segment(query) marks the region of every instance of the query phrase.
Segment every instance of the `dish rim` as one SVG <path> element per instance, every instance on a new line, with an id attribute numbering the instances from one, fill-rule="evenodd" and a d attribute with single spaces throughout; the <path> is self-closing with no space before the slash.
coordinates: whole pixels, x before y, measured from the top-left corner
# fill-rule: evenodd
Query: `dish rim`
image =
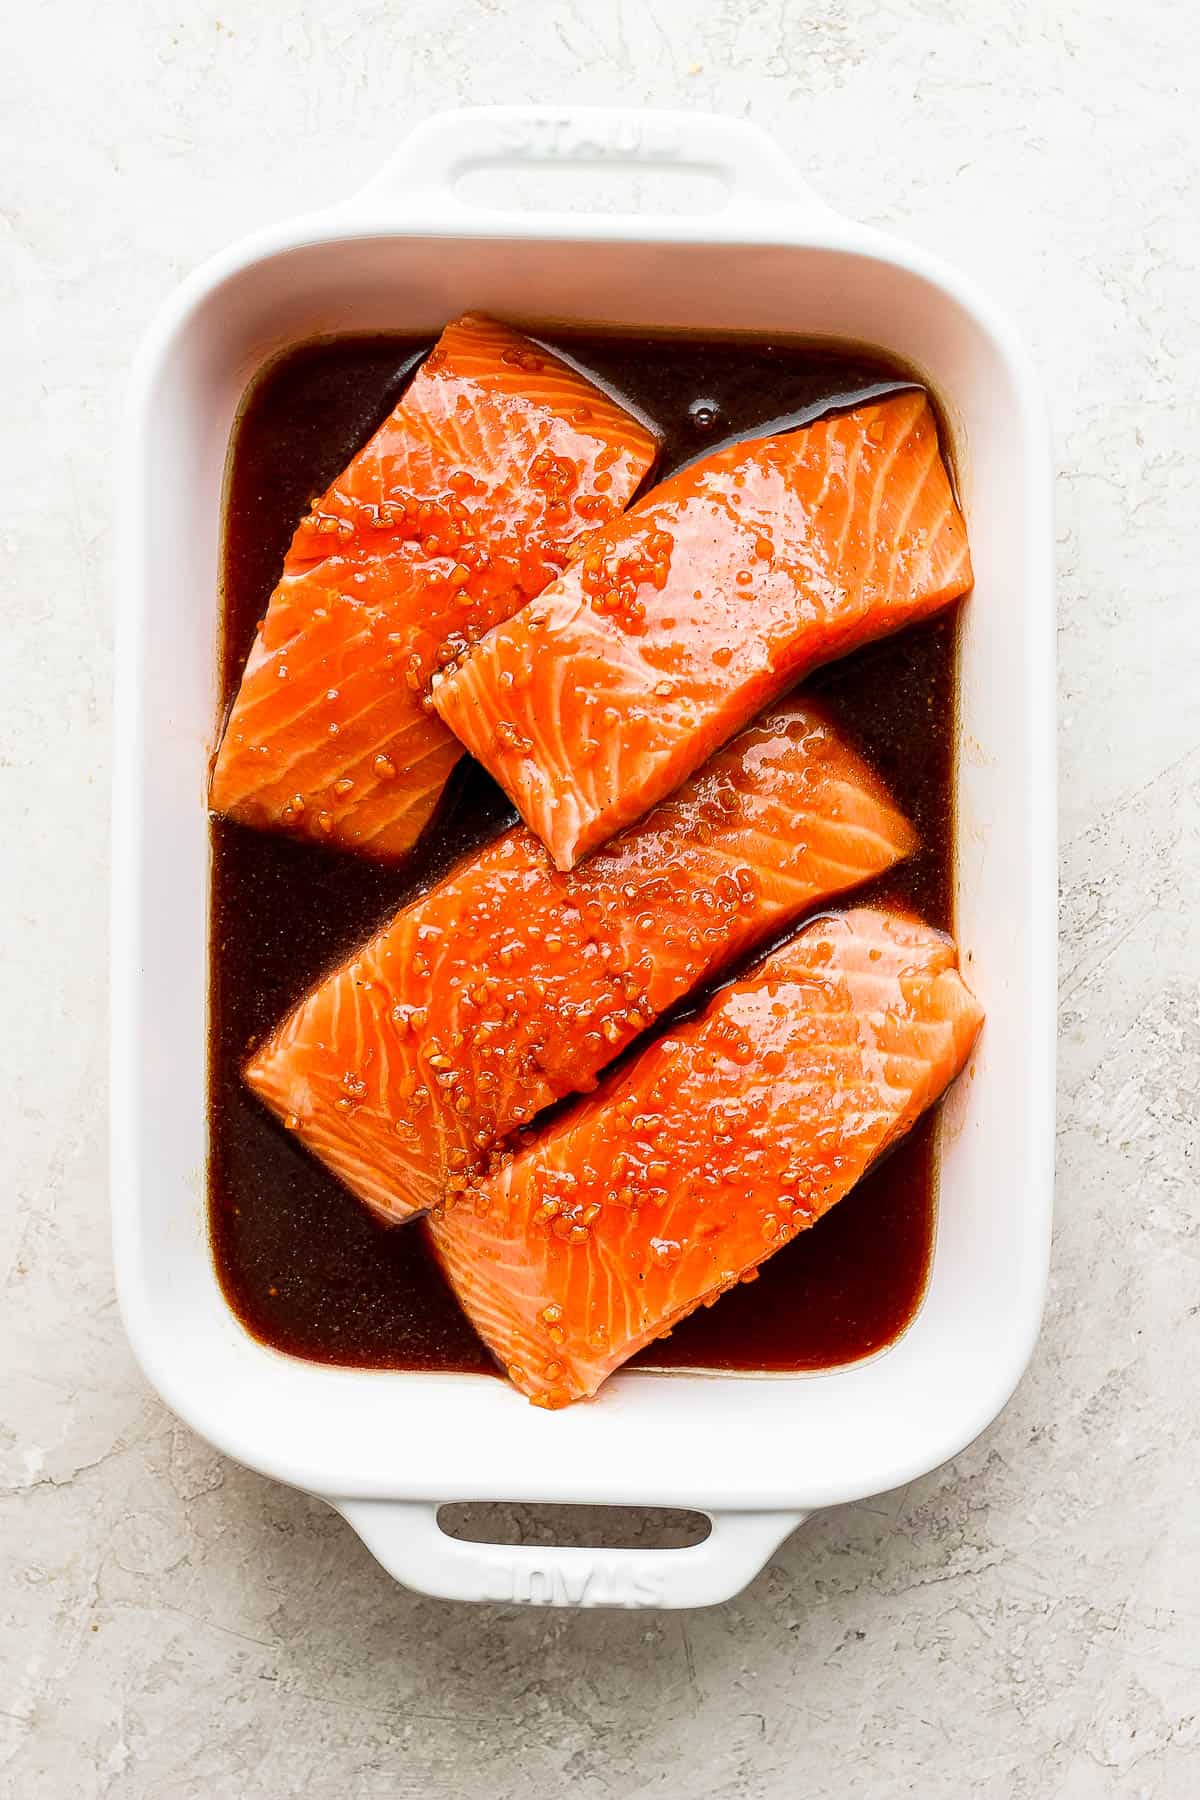
<path id="1" fill-rule="evenodd" d="M 508 1481 L 490 1470 L 473 1492 L 459 1484 L 442 1499 L 510 1499 L 688 1506 L 771 1518 L 771 1529 L 811 1507 L 866 1497 L 925 1474 L 965 1448 L 1000 1413 L 1028 1365 L 1040 1327 L 1048 1270 L 1053 1186 L 1056 920 L 1055 899 L 1053 552 L 1050 443 L 1036 376 L 1018 335 L 988 299 L 935 255 L 840 218 L 814 199 L 768 139 L 735 121 L 708 122 L 718 141 L 717 164 L 746 203 L 737 213 L 677 217 L 484 211 L 463 205 L 449 181 L 450 167 L 484 166 L 505 134 L 522 160 L 520 131 L 584 120 L 598 134 L 635 131 L 678 132 L 689 167 L 704 166 L 708 139 L 699 133 L 704 116 L 517 108 L 441 115 L 414 133 L 381 175 L 348 203 L 256 231 L 208 260 L 169 295 L 148 330 L 133 366 L 121 443 L 113 809 L 112 952 L 112 1206 L 118 1297 L 130 1343 L 147 1379 L 177 1414 L 218 1448 L 261 1473 L 340 1501 L 344 1510 L 382 1499 L 434 1504 L 439 1485 L 417 1468 L 404 1480 L 361 1479 L 330 1469 L 307 1447 L 288 1457 L 263 1453 L 231 1417 L 217 1418 L 198 1401 L 159 1326 L 141 1275 L 141 1100 L 136 1078 L 144 842 L 143 626 L 146 591 L 143 476 L 151 397 L 201 309 L 238 278 L 282 255 L 374 239 L 636 246 L 703 245 L 844 253 L 923 280 L 962 309 L 989 340 L 1011 380 L 1021 426 L 1020 456 L 1027 519 L 1029 650 L 1024 669 L 1032 761 L 1043 774 L 1040 793 L 1027 794 L 1026 952 L 1030 968 L 1026 1158 L 1037 1179 L 1024 1198 L 1028 1252 L 1034 1260 L 1004 1364 L 982 1373 L 971 1415 L 948 1421 L 866 1487 L 815 1475 L 798 1490 L 793 1479 L 750 1485 L 716 1466 L 702 1494 L 694 1482 L 640 1481 L 637 1471 L 575 1483 L 569 1473 Z M 320 1373 L 328 1395 L 344 1382 L 436 1382 L 444 1391 L 488 1377 L 333 1368 L 292 1358 L 250 1339 L 261 1354 Z M 738 1374 L 677 1372 L 669 1375 L 669 1388 L 742 1386 Z M 638 140 L 629 161 L 660 163 Z M 722 134 L 733 124 L 737 158 Z M 422 174 L 432 144 L 434 177 Z M 762 155 L 766 181 L 751 162 Z M 565 160 L 560 147 L 544 160 Z"/>

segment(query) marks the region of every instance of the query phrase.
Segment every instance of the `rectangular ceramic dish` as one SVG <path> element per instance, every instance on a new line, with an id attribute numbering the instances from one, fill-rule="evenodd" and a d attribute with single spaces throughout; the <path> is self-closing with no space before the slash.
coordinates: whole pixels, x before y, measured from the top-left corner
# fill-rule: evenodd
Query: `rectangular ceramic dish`
<path id="1" fill-rule="evenodd" d="M 118 1285 L 127 1330 L 147 1376 L 180 1417 L 222 1451 L 264 1474 L 331 1500 L 395 1577 L 432 1595 L 558 1603 L 685 1606 L 735 1594 L 808 1511 L 900 1485 L 954 1455 L 997 1415 L 1022 1373 L 1038 1330 L 1048 1259 L 1052 1188 L 1055 899 L 1051 466 L 1035 378 L 1012 331 L 968 284 L 929 256 L 833 215 L 754 127 L 704 115 L 492 109 L 437 117 L 417 130 L 367 189 L 333 210 L 266 231 L 218 257 L 183 283 L 156 320 L 137 359 L 122 458 L 113 921 L 113 1198 Z M 255 370 L 278 349 L 318 334 L 375 328 L 430 332 L 467 307 L 516 319 L 835 337 L 878 346 L 919 371 L 941 399 L 951 434 L 977 576 L 962 635 L 957 911 L 965 971 L 989 1013 L 979 1050 L 944 1112 L 937 1240 L 924 1304 L 904 1337 L 873 1361 L 807 1377 L 622 1374 L 591 1404 L 547 1414 L 488 1377 L 358 1371 L 299 1362 L 254 1342 L 226 1308 L 214 1273 L 205 1220 L 206 939 L 209 862 L 205 777 L 216 723 L 217 586 L 223 469 L 238 401 Z M 709 1513 L 712 1535 L 693 1549 L 626 1551 L 490 1547 L 449 1538 L 436 1524 L 439 1504 L 471 1499 L 671 1505 Z M 699 170 L 726 200 L 707 214 L 658 217 L 500 212 L 469 206 L 458 189 L 471 170 L 533 162 Z"/>

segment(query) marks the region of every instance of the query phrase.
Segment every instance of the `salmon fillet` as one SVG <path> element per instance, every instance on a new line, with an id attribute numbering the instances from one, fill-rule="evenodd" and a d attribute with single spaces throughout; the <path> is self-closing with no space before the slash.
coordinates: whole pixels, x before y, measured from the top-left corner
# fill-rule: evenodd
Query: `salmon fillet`
<path id="1" fill-rule="evenodd" d="M 430 1216 L 431 1238 L 460 1303 L 515 1385 L 538 1405 L 555 1408 L 591 1394 L 632 1354 L 702 1304 L 713 1301 L 842 1198 L 879 1155 L 900 1138 L 961 1070 L 982 1022 L 982 1011 L 957 974 L 955 948 L 943 935 L 911 919 L 866 908 L 816 920 L 746 977 L 720 991 L 702 1013 L 667 1033 L 475 1189 Z"/>
<path id="2" fill-rule="evenodd" d="M 914 834 L 875 777 L 819 712 L 792 701 L 743 732 L 675 795 L 573 874 L 555 871 L 542 845 L 523 828 L 509 830 L 403 911 L 365 949 L 317 986 L 244 1069 L 247 1083 L 356 1194 L 387 1221 L 399 1221 L 464 1189 L 491 1146 L 559 1097 L 594 1086 L 598 1071 L 669 1006 L 732 958 L 786 925 L 821 899 L 881 872 L 915 848 Z"/>
<path id="3" fill-rule="evenodd" d="M 923 392 L 907 391 L 784 434 L 736 443 L 674 475 L 588 541 L 559 580 L 433 681 L 434 705 L 447 724 L 498 780 L 564 870 L 671 790 L 736 730 L 813 667 L 934 612 L 969 588 L 972 575 L 965 531 L 939 451 L 935 418 Z"/>
<path id="4" fill-rule="evenodd" d="M 425 692 L 433 670 L 533 597 L 561 572 L 570 543 L 625 506 L 654 459 L 657 443 L 647 428 L 565 363 L 502 324 L 468 315 L 447 327 L 394 411 L 299 524 L 248 660 L 215 762 L 209 799 L 214 810 L 253 826 L 276 827 L 388 858 L 408 850 L 430 817 L 462 748 L 431 710 Z"/>

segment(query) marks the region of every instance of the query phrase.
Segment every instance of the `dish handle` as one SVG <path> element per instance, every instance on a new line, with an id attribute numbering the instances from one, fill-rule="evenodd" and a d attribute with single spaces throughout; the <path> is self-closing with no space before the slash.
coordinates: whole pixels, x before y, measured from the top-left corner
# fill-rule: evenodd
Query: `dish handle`
<path id="1" fill-rule="evenodd" d="M 330 1500 L 389 1574 L 408 1587 L 440 1599 L 558 1607 L 691 1608 L 720 1603 L 738 1594 L 762 1568 L 775 1549 L 808 1516 L 802 1512 L 756 1511 L 708 1513 L 712 1531 L 701 1543 L 681 1548 L 602 1548 L 492 1545 L 459 1539 L 442 1531 L 436 1503 L 354 1499 Z"/>
<path id="2" fill-rule="evenodd" d="M 748 121 L 718 114 L 611 107 L 494 106 L 437 113 L 415 127 L 373 179 L 345 204 L 349 213 L 394 221 L 398 213 L 408 223 L 426 219 L 435 230 L 464 219 L 530 217 L 530 213 L 470 205 L 458 193 L 458 184 L 466 174 L 485 168 L 537 165 L 594 169 L 603 166 L 710 175 L 719 181 L 723 193 L 716 204 L 694 208 L 691 214 L 736 209 L 740 227 L 748 218 L 766 226 L 785 208 L 794 228 L 797 211 L 815 223 L 835 217 L 804 180 L 791 160 L 769 136 Z M 639 207 L 635 218 L 607 212 L 601 215 L 608 230 L 661 228 L 673 215 Z M 589 210 L 585 204 L 572 203 L 571 218 Z"/>

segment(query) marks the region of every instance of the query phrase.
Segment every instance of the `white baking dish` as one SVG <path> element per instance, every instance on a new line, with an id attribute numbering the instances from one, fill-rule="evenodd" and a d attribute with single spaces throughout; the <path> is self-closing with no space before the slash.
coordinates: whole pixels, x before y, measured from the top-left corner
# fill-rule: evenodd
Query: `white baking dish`
<path id="1" fill-rule="evenodd" d="M 1052 1183 L 1055 910 L 1051 468 L 1035 378 L 1014 334 L 969 285 L 931 257 L 832 215 L 754 127 L 698 114 L 492 109 L 429 120 L 364 191 L 333 210 L 268 230 L 216 258 L 184 283 L 157 318 L 138 356 L 123 450 L 117 690 L 113 982 L 113 1195 L 117 1276 L 127 1331 L 149 1379 L 178 1414 L 218 1448 L 260 1472 L 332 1500 L 394 1576 L 433 1595 L 579 1604 L 695 1606 L 735 1594 L 808 1510 L 894 1488 L 954 1455 L 997 1415 L 1023 1371 L 1038 1329 L 1048 1260 Z M 884 347 L 924 374 L 947 410 L 978 576 L 962 640 L 957 906 L 965 970 L 988 1010 L 988 1028 L 944 1115 L 939 1223 L 928 1291 L 914 1324 L 886 1354 L 842 1370 L 800 1378 L 633 1374 L 615 1377 L 597 1402 L 548 1415 L 491 1378 L 340 1370 L 292 1359 L 255 1343 L 227 1310 L 214 1275 L 205 1222 L 206 913 L 209 859 L 204 786 L 216 712 L 217 577 L 223 468 L 234 414 L 249 377 L 278 348 L 323 332 L 376 328 L 435 330 L 467 306 L 524 319 L 830 335 Z M 654 165 L 716 176 L 729 203 L 702 216 L 535 215 L 470 208 L 456 190 L 465 172 L 496 163 Z M 714 1529 L 702 1546 L 677 1551 L 537 1550 L 465 1544 L 439 1530 L 438 1504 L 475 1499 L 674 1505 L 708 1512 Z"/>

